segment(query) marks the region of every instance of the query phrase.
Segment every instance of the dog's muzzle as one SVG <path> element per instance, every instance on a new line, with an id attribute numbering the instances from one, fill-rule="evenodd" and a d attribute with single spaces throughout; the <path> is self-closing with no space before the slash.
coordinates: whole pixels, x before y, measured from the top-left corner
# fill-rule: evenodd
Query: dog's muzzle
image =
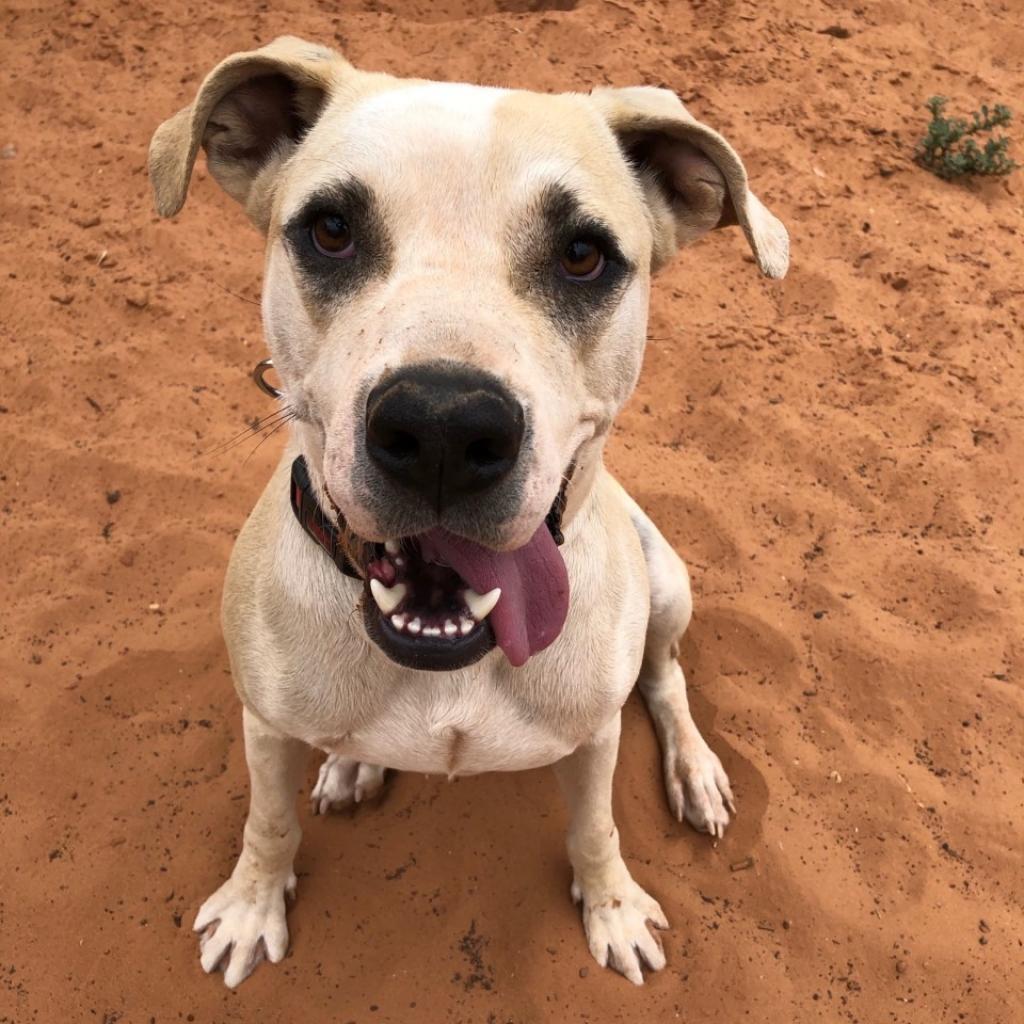
<path id="1" fill-rule="evenodd" d="M 568 614 L 569 579 L 559 548 L 563 541 L 561 526 L 573 466 L 569 466 L 553 504 L 528 541 L 513 551 L 497 550 L 436 524 L 378 543 L 361 540 L 348 527 L 345 516 L 327 492 L 336 521 L 332 523 L 316 501 L 303 457 L 293 463 L 292 502 L 298 520 L 345 574 L 364 580 L 363 617 L 368 636 L 395 662 L 414 669 L 450 671 L 470 665 L 498 645 L 511 665 L 520 666 L 559 636 Z M 400 497 L 404 493 L 436 522 L 451 505 L 472 506 L 476 497 L 487 498 L 492 505 L 502 501 L 501 483 L 510 476 L 519 458 L 525 431 L 524 409 L 497 379 L 472 368 L 440 363 L 409 367 L 388 377 L 367 396 L 365 442 L 370 459 Z"/>
<path id="2" fill-rule="evenodd" d="M 411 668 L 450 670 L 471 664 L 497 644 L 515 667 L 551 643 L 564 625 L 568 601 L 567 571 L 558 548 L 564 489 L 556 504 L 554 530 L 548 521 L 537 525 L 531 538 L 515 551 L 497 551 L 439 525 L 379 544 L 368 566 L 364 620 L 369 634 L 392 659 Z M 365 415 L 365 444 L 368 461 L 401 499 L 441 522 L 500 516 L 508 507 L 511 485 L 524 443 L 526 419 L 523 407 L 499 379 L 471 366 L 443 361 L 410 365 L 388 376 L 368 394 Z"/>

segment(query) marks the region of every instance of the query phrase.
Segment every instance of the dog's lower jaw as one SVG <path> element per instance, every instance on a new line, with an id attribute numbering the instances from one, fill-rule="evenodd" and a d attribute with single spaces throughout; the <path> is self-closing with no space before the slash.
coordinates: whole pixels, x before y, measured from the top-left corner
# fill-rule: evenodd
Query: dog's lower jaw
<path id="1" fill-rule="evenodd" d="M 437 637 L 419 635 L 414 637 L 394 627 L 375 602 L 367 585 L 364 589 L 362 602 L 363 622 L 368 636 L 391 660 L 405 668 L 430 671 L 454 671 L 468 667 L 476 663 L 495 647 L 494 633 L 487 622 L 480 623 L 469 635 L 450 638 L 442 635 Z"/>

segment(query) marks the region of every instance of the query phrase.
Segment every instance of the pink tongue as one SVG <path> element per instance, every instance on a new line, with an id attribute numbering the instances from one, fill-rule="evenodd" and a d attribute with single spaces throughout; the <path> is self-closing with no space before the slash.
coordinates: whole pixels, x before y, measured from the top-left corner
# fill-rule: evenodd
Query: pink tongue
<path id="1" fill-rule="evenodd" d="M 568 611 L 569 583 L 565 564 L 546 525 L 542 523 L 528 543 L 517 550 L 506 552 L 494 551 L 437 527 L 418 537 L 424 559 L 449 565 L 479 594 L 485 594 L 497 586 L 501 588 L 500 599 L 489 617 L 497 642 L 513 666 L 521 666 L 534 654 L 546 648 L 561 633 Z"/>

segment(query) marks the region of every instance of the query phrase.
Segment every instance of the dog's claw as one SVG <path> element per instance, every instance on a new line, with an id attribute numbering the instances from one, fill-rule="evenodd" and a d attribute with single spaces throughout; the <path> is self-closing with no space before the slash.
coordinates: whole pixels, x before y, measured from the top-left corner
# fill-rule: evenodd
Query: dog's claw
<path id="1" fill-rule="evenodd" d="M 295 890 L 295 876 L 290 874 L 286 879 L 262 885 L 255 889 L 232 877 L 204 903 L 196 918 L 194 930 L 200 933 L 201 967 L 208 974 L 222 969 L 225 985 L 231 988 L 238 986 L 265 960 L 275 963 L 283 959 L 288 947 L 288 932 L 285 917 L 285 896 Z"/>
<path id="2" fill-rule="evenodd" d="M 670 808 L 678 821 L 686 820 L 696 829 L 719 839 L 723 836 L 731 814 L 735 814 L 735 801 L 728 779 L 719 759 L 698 735 L 693 743 L 682 750 L 671 749 L 665 753 L 664 764 L 665 783 Z"/>
<path id="3" fill-rule="evenodd" d="M 622 878 L 609 890 L 601 889 L 592 897 L 574 881 L 572 891 L 573 900 L 583 902 L 583 921 L 591 953 L 600 966 L 612 968 L 636 985 L 644 985 L 643 968 L 655 971 L 665 968 L 666 960 L 663 945 L 655 930 L 668 928 L 668 922 L 658 903 L 633 881 L 623 867 Z"/>

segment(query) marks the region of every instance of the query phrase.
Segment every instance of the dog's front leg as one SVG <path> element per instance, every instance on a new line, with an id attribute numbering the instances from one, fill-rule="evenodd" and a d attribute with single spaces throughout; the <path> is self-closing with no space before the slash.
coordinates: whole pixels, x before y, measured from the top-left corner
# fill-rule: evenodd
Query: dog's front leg
<path id="1" fill-rule="evenodd" d="M 246 756 L 250 774 L 251 795 L 249 813 L 244 830 L 243 848 L 230 878 L 202 905 L 193 928 L 200 932 L 201 964 L 206 973 L 223 966 L 225 984 L 233 988 L 242 982 L 264 958 L 277 963 L 287 952 L 288 938 L 284 896 L 294 894 L 296 880 L 292 863 L 301 837 L 296 808 L 296 799 L 308 753 L 308 746 L 276 731 L 246 709 L 243 713 Z"/>
<path id="2" fill-rule="evenodd" d="M 601 966 L 611 966 L 637 985 L 643 984 L 642 964 L 659 971 L 666 963 L 661 941 L 651 927 L 668 928 L 668 923 L 658 903 L 634 882 L 621 856 L 618 832 L 612 816 L 612 784 L 621 726 L 619 713 L 612 721 L 554 768 L 569 806 L 568 851 L 573 870 L 572 898 L 582 904 L 583 921 L 591 953 Z"/>

